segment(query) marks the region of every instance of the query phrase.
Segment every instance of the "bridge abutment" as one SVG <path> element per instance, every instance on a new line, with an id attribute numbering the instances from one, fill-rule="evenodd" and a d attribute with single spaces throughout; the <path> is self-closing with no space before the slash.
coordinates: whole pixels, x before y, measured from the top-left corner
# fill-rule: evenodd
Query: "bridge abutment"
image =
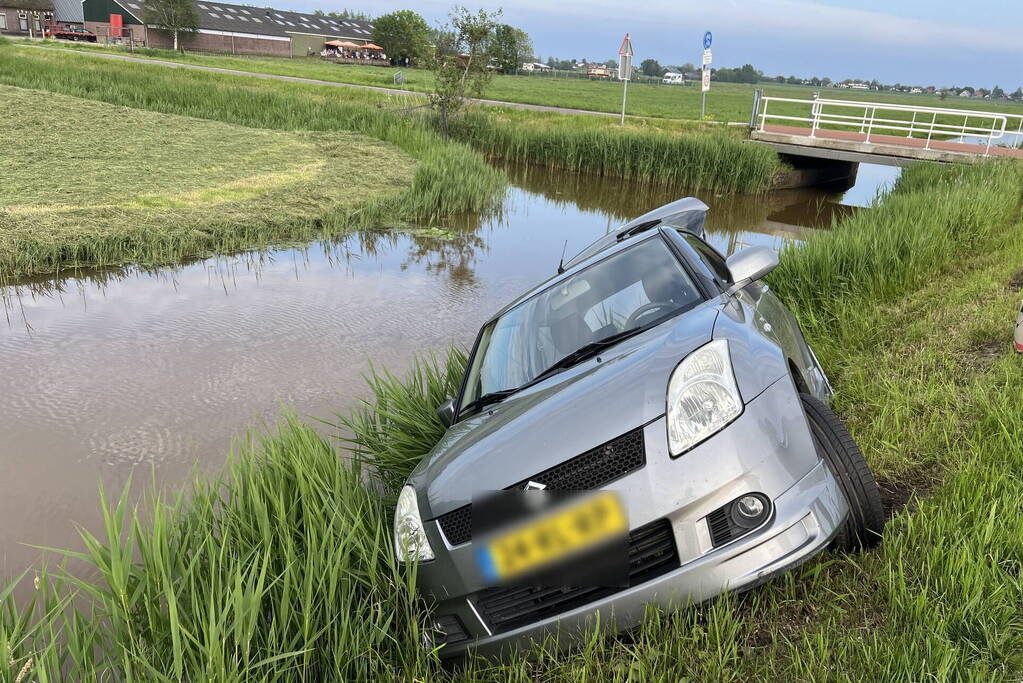
<path id="1" fill-rule="evenodd" d="M 859 166 L 859 162 L 784 154 L 779 154 L 783 162 L 790 167 L 774 175 L 772 189 L 787 189 L 828 185 L 839 191 L 851 188 L 855 183 Z"/>

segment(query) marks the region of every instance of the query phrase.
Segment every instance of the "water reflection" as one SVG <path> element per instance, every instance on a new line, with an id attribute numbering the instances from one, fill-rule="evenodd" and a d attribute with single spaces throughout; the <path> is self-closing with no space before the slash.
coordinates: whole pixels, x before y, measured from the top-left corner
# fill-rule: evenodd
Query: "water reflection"
<path id="1" fill-rule="evenodd" d="M 332 242 L 188 262 L 169 268 L 100 269 L 60 278 L 35 278 L 1 290 L 8 323 L 0 327 L 0 481 L 7 483 L 0 504 L 0 579 L 20 572 L 37 554 L 22 543 L 61 547 L 74 544 L 74 523 L 97 526 L 97 486 L 117 491 L 137 465 L 145 466 L 135 479 L 145 482 L 152 467 L 161 483 L 176 487 L 194 468 L 219 467 L 235 437 L 263 420 L 273 421 L 283 405 L 293 405 L 303 416 L 326 417 L 349 408 L 366 393 L 362 377 L 369 363 L 399 371 L 418 353 L 470 342 L 486 317 L 530 286 L 552 274 L 564 247 L 570 255 L 609 229 L 677 196 L 661 189 L 607 179 L 510 166 L 514 186 L 502 211 L 490 217 L 466 216 L 445 225 L 409 232 L 365 231 Z M 842 211 L 839 194 L 791 191 L 753 198 L 708 197 L 710 240 L 730 253 L 744 244 L 772 244 L 801 239 Z"/>

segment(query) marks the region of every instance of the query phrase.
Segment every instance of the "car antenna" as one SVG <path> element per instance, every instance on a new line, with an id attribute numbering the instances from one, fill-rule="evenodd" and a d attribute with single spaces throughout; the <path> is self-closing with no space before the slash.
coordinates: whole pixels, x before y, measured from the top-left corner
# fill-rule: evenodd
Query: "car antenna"
<path id="1" fill-rule="evenodd" d="M 557 274 L 563 274 L 565 270 L 563 265 L 565 253 L 567 249 L 567 238 L 563 248 L 563 252 L 557 268 Z"/>

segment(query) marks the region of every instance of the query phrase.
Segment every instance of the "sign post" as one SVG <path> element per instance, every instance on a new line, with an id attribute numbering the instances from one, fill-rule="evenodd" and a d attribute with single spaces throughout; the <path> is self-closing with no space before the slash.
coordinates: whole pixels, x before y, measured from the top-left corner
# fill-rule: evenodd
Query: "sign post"
<path id="1" fill-rule="evenodd" d="M 624 125 L 627 94 L 627 86 L 632 74 L 632 64 L 633 50 L 628 32 L 624 38 L 619 50 L 618 78 L 623 81 L 623 99 L 620 125 Z"/>
<path id="2" fill-rule="evenodd" d="M 712 60 L 712 54 L 711 50 L 712 40 L 712 33 L 708 30 L 703 37 L 703 43 L 704 49 L 702 62 L 701 109 L 701 121 L 705 119 L 706 113 L 706 94 L 710 88 L 710 78 L 711 74 L 710 67 Z"/>

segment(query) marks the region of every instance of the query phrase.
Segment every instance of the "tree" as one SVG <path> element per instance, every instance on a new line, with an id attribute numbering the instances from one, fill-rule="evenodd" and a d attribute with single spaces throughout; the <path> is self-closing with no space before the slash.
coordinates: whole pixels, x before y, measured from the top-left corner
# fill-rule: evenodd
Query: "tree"
<path id="1" fill-rule="evenodd" d="M 618 65 L 617 61 L 613 60 L 614 59 L 609 59 L 604 62 L 605 66 L 612 70 L 617 69 Z"/>
<path id="2" fill-rule="evenodd" d="M 1019 101 L 1023 100 L 1023 87 L 1019 87 L 1009 96 L 1014 100 Z"/>
<path id="3" fill-rule="evenodd" d="M 433 69 L 435 77 L 434 90 L 430 95 L 431 103 L 438 111 L 442 128 L 447 134 L 449 117 L 464 106 L 466 98 L 480 96 L 492 77 L 492 72 L 488 69 L 490 56 L 487 49 L 492 42 L 497 19 L 501 16 L 501 10 L 492 13 L 482 9 L 474 13 L 463 7 L 456 6 L 449 16 L 449 24 L 439 31 L 433 63 Z"/>
<path id="4" fill-rule="evenodd" d="M 145 0 L 143 18 L 145 24 L 156 26 L 173 34 L 173 50 L 179 50 L 179 34 L 194 34 L 198 31 L 199 23 L 199 16 L 195 3 L 191 0 Z"/>
<path id="5" fill-rule="evenodd" d="M 328 16 L 337 19 L 352 21 L 373 22 L 372 16 L 367 13 L 355 10 L 343 9 L 341 12 L 333 11 L 325 13 L 321 10 L 317 9 L 313 13 L 318 16 Z"/>
<path id="6" fill-rule="evenodd" d="M 657 60 L 651 59 L 644 59 L 640 65 L 640 70 L 645 76 L 662 77 L 666 71 L 659 63 Z"/>
<path id="7" fill-rule="evenodd" d="M 495 66 L 504 73 L 515 72 L 525 60 L 533 61 L 533 46 L 530 38 L 526 32 L 506 24 L 498 24 L 494 29 L 488 50 Z"/>
<path id="8" fill-rule="evenodd" d="M 991 92 L 991 97 L 994 99 L 1000 99 L 1005 97 L 1005 92 L 1000 86 L 996 85 Z"/>
<path id="9" fill-rule="evenodd" d="M 428 57 L 430 45 L 430 27 L 419 13 L 405 9 L 382 15 L 374 21 L 373 42 L 384 48 L 385 52 L 390 58 L 414 63 Z"/>

